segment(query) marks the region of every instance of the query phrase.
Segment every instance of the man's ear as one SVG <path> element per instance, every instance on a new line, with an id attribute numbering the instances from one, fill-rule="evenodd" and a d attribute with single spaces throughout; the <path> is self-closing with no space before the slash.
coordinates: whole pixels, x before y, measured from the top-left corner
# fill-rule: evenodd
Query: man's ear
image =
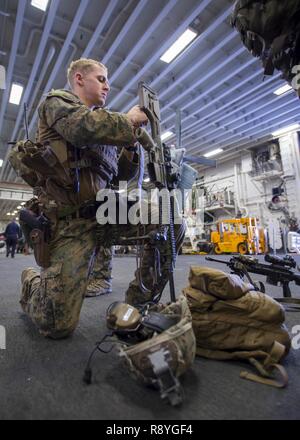
<path id="1" fill-rule="evenodd" d="M 76 72 L 74 76 L 74 83 L 77 84 L 82 87 L 83 85 L 83 77 L 82 73 L 78 72 Z"/>

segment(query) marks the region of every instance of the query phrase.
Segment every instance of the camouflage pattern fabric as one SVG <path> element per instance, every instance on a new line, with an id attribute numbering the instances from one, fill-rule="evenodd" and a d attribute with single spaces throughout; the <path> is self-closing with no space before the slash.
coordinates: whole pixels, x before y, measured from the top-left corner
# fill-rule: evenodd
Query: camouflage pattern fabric
<path id="1" fill-rule="evenodd" d="M 118 173 L 117 180 L 127 180 L 135 177 L 138 170 L 138 164 L 127 159 L 122 148 L 118 160 L 116 154 L 116 147 L 131 146 L 136 142 L 131 124 L 124 114 L 113 112 L 99 108 L 93 110 L 82 104 L 77 96 L 68 90 L 52 90 L 39 108 L 39 122 L 37 140 L 42 144 L 48 143 L 62 165 L 74 179 L 74 172 L 69 169 L 71 163 L 75 162 L 74 147 L 78 148 L 77 153 L 79 161 L 92 161 L 95 166 L 82 168 L 79 173 L 80 186 L 79 193 L 75 192 L 72 186 L 68 190 L 63 183 L 50 177 L 46 181 L 44 190 L 49 200 L 55 200 L 59 207 L 80 205 L 90 200 L 95 200 L 97 192 L 107 186 L 108 180 L 100 171 L 101 167 L 106 168 L 105 163 L 118 161 L 111 164 L 111 171 L 117 168 Z"/>
<path id="2" fill-rule="evenodd" d="M 89 278 L 88 283 L 86 294 L 86 297 L 93 297 L 101 295 L 108 294 L 112 292 L 112 269 L 113 251 L 113 247 L 109 247 L 99 246 L 96 253 L 94 265 L 93 270 Z"/>
<path id="3" fill-rule="evenodd" d="M 84 146 L 103 145 L 115 145 L 123 147 L 125 145 L 133 145 L 136 141 L 134 136 L 133 129 L 126 116 L 122 113 L 112 112 L 100 108 L 93 111 L 86 106 L 82 104 L 77 96 L 71 92 L 66 90 L 54 90 L 47 95 L 46 99 L 39 108 L 40 123 L 39 126 L 40 131 L 39 133 L 43 141 L 51 136 L 52 130 L 55 131 L 56 137 L 60 136 L 74 146 L 80 147 Z"/>
<path id="4" fill-rule="evenodd" d="M 107 187 L 108 183 L 93 167 L 88 166 L 79 170 L 80 190 L 77 194 L 73 187 L 67 188 L 64 183 L 51 178 L 53 171 L 49 163 L 49 173 L 44 172 L 45 184 L 40 187 L 39 198 L 42 210 L 47 213 L 49 207 L 57 208 L 57 219 L 50 245 L 50 267 L 43 269 L 40 274 L 33 270 L 25 270 L 22 275 L 22 291 L 21 304 L 23 309 L 32 319 L 42 334 L 54 338 L 63 338 L 72 333 L 77 325 L 89 277 L 93 269 L 97 245 L 109 247 L 106 243 L 97 241 L 96 232 L 99 226 L 95 219 L 70 219 L 70 215 L 87 202 L 94 201 L 99 190 Z M 100 163 L 104 152 L 102 146 L 106 145 L 106 158 L 113 155 L 116 147 L 131 146 L 136 142 L 132 126 L 125 115 L 100 108 L 93 110 L 82 104 L 77 96 L 71 92 L 63 90 L 57 90 L 49 93 L 39 108 L 39 123 L 37 139 L 42 145 L 49 144 L 61 165 L 71 177 L 75 176 L 69 162 L 76 162 L 73 153 L 80 153 L 82 161 L 85 152 L 92 148 L 94 153 L 98 151 Z M 168 253 L 169 246 L 166 244 L 161 256 L 159 270 L 161 274 L 159 285 L 153 289 L 153 274 L 156 270 L 154 262 L 154 250 L 149 244 L 146 248 L 141 270 L 145 285 L 148 289 L 147 293 L 141 290 L 137 272 L 126 293 L 126 300 L 132 304 L 144 302 L 152 298 L 153 294 L 162 291 L 168 279 L 170 260 Z M 123 148 L 118 159 L 118 180 L 130 180 L 136 176 L 138 169 L 138 161 L 129 161 Z M 116 227 L 116 238 L 137 236 L 137 228 L 141 228 L 140 235 L 155 229 L 156 225 L 142 226 L 123 225 Z M 184 225 L 177 227 L 177 245 L 181 245 L 184 235 Z M 111 234 L 112 225 L 108 225 L 107 236 Z M 104 271 L 109 271 L 108 266 Z"/>
<path id="5" fill-rule="evenodd" d="M 89 275 L 94 264 L 96 244 L 96 229 L 99 225 L 96 220 L 74 219 L 70 221 L 60 220 L 57 226 L 55 235 L 50 243 L 51 265 L 48 269 L 42 269 L 40 274 L 32 270 L 25 270 L 22 275 L 22 294 L 20 302 L 24 312 L 28 314 L 39 329 L 42 334 L 54 338 L 64 338 L 73 332 L 78 323 L 80 312 L 85 294 Z M 130 284 L 126 294 L 126 301 L 131 304 L 142 303 L 152 299 L 151 291 L 144 293 L 140 288 L 137 271 L 136 277 Z M 146 248 L 141 270 L 145 287 L 151 288 L 153 281 L 151 274 L 154 269 L 154 251 L 149 244 Z M 168 246 L 166 243 L 166 253 L 161 256 L 161 268 L 162 276 L 160 284 L 157 288 L 162 291 L 167 283 L 170 263 L 167 253 Z M 118 227 L 120 236 L 125 237 L 136 236 L 138 226 L 122 225 Z M 184 225 L 178 225 L 176 228 L 177 250 L 184 239 Z M 143 232 L 148 233 L 157 227 L 155 225 L 142 225 Z"/>
<path id="6" fill-rule="evenodd" d="M 90 279 L 103 279 L 109 282 L 111 282 L 112 278 L 112 266 L 113 252 L 113 248 L 111 247 L 107 248 L 107 247 L 100 246 L 97 253 L 95 257 L 94 267 Z"/>
<path id="7" fill-rule="evenodd" d="M 133 346 L 120 345 L 120 354 L 124 359 L 127 366 L 134 376 L 146 384 L 155 384 L 157 380 L 156 376 L 153 371 L 149 357 L 152 354 L 158 351 L 162 351 L 168 360 L 168 364 L 176 377 L 181 376 L 192 364 L 194 360 L 196 351 L 196 342 L 192 326 L 192 318 L 186 298 L 181 294 L 176 302 L 168 305 L 159 310 L 160 313 L 172 316 L 180 316 L 179 322 L 160 334 L 154 333 L 154 337 Z"/>

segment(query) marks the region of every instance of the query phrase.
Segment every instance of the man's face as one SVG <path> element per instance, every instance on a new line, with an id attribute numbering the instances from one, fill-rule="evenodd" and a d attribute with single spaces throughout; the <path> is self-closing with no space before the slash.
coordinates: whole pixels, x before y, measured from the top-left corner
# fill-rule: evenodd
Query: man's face
<path id="1" fill-rule="evenodd" d="M 83 74 L 82 73 L 81 82 L 82 91 L 85 98 L 85 103 L 90 107 L 94 106 L 98 106 L 103 107 L 106 101 L 108 93 L 110 89 L 107 76 L 107 70 L 99 66 L 95 65 L 95 67 L 87 73 Z"/>

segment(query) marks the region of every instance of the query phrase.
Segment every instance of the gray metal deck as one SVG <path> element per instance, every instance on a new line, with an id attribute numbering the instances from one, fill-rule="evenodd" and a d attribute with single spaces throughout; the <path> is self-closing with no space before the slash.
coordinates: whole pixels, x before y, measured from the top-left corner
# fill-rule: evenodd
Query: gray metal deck
<path id="1" fill-rule="evenodd" d="M 7 349 L 0 351 L 0 419 L 89 419 L 112 420 L 156 420 L 245 419 L 300 419 L 300 350 L 292 350 L 284 362 L 289 376 L 289 386 L 285 389 L 277 389 L 247 381 L 239 378 L 239 372 L 247 366 L 239 362 L 219 362 L 197 358 L 192 369 L 182 379 L 185 395 L 185 401 L 181 408 L 173 408 L 160 400 L 158 393 L 135 382 L 123 368 L 120 360 L 115 353 L 97 355 L 94 362 L 94 383 L 89 387 L 82 382 L 82 374 L 88 357 L 94 345 L 105 333 L 105 313 L 108 305 L 115 300 L 122 300 L 128 283 L 131 278 L 128 274 L 134 272 L 135 262 L 134 257 L 117 257 L 114 261 L 113 294 L 103 297 L 85 299 L 81 315 L 80 324 L 72 337 L 66 340 L 56 341 L 43 338 L 24 315 L 19 306 L 20 275 L 23 268 L 34 265 L 33 256 L 17 255 L 14 260 L 5 258 L 5 254 L 0 254 L 0 325 L 5 326 L 7 335 Z M 179 256 L 175 277 L 177 293 L 188 284 L 189 265 L 209 265 L 202 256 Z M 295 325 L 300 325 L 300 312 L 288 312 L 286 322 L 290 332 Z M 273 295 L 281 295 L 281 289 L 269 286 Z M 300 288 L 293 286 L 293 293 L 300 298 Z"/>

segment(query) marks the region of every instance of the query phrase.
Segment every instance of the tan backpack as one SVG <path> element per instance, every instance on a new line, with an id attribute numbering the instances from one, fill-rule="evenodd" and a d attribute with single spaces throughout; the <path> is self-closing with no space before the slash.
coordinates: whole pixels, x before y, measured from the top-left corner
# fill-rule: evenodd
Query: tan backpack
<path id="1" fill-rule="evenodd" d="M 248 360 L 256 369 L 259 374 L 253 374 L 245 371 L 241 372 L 241 377 L 247 379 L 277 387 L 282 387 L 286 386 L 288 379 L 285 369 L 279 363 L 288 352 L 291 344 L 290 337 L 284 324 L 285 316 L 283 307 L 270 297 L 260 292 L 254 291 L 252 285 L 244 282 L 236 275 L 223 273 L 224 272 L 206 267 L 194 267 L 190 269 L 189 281 L 191 285 L 182 291 L 187 298 L 192 317 L 193 329 L 195 334 L 197 346 L 196 351 L 197 355 L 212 359 L 224 360 L 231 359 Z M 276 370 L 281 378 L 275 378 Z"/>

